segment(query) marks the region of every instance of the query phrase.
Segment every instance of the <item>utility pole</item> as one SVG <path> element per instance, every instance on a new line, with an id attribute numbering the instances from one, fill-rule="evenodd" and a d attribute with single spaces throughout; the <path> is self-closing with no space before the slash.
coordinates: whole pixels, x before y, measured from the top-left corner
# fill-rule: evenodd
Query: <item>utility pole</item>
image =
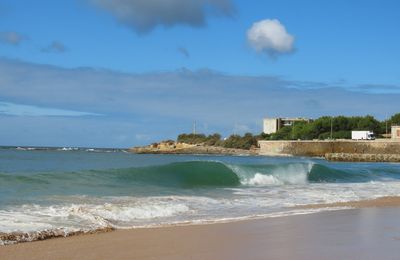
<path id="1" fill-rule="evenodd" d="M 388 119 L 387 114 L 385 118 L 386 128 L 386 137 L 384 138 L 388 138 Z"/>
<path id="2" fill-rule="evenodd" d="M 386 119 L 386 138 L 388 138 L 388 122 Z"/>
<path id="3" fill-rule="evenodd" d="M 196 135 L 196 121 L 194 121 L 193 126 L 193 134 Z"/>
<path id="4" fill-rule="evenodd" d="M 331 115 L 331 130 L 330 139 L 333 140 L 333 118 Z"/>
<path id="5" fill-rule="evenodd" d="M 294 136 L 294 129 L 295 121 L 293 121 L 292 126 L 292 139 L 294 140 L 295 139 Z"/>

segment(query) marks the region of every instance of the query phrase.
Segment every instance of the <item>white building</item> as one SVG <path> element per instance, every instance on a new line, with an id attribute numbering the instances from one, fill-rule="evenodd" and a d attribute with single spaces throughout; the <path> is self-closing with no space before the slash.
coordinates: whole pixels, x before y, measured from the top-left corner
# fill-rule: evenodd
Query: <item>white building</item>
<path id="1" fill-rule="evenodd" d="M 391 129 L 391 135 L 392 139 L 397 140 L 399 140 L 400 142 L 400 126 L 392 126 Z"/>
<path id="2" fill-rule="evenodd" d="M 280 129 L 285 126 L 291 126 L 297 122 L 309 122 L 312 120 L 305 118 L 265 118 L 263 121 L 263 131 L 265 134 L 269 134 L 276 133 Z"/>

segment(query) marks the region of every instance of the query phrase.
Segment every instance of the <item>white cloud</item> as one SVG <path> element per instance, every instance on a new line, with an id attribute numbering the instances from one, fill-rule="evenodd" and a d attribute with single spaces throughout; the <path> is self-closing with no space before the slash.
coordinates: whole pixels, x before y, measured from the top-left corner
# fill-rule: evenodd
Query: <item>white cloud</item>
<path id="1" fill-rule="evenodd" d="M 171 27 L 180 24 L 187 25 L 193 27 L 200 27 L 206 25 L 206 16 L 210 14 L 214 14 L 226 16 L 230 16 L 235 11 L 231 0 L 145 0 L 88 0 L 96 6 L 112 14 L 120 23 L 125 25 L 140 33 L 145 33 L 150 31 L 160 25 L 166 27 Z"/>
<path id="2" fill-rule="evenodd" d="M 267 19 L 254 23 L 247 33 L 247 38 L 250 45 L 258 52 L 264 52 L 272 56 L 276 56 L 280 54 L 289 53 L 293 51 L 294 47 L 294 36 L 293 36 L 287 32 L 285 26 L 275 19 Z"/>

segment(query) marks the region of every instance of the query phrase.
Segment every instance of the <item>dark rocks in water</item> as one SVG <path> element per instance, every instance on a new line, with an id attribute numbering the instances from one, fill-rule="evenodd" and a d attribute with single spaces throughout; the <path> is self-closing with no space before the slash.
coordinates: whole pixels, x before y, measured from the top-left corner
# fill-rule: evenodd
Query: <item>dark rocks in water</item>
<path id="1" fill-rule="evenodd" d="M 326 155 L 325 153 L 325 158 L 330 161 L 334 161 L 353 162 L 400 162 L 400 154 L 371 154 L 351 153 L 327 153 Z"/>
<path id="2" fill-rule="evenodd" d="M 69 232 L 61 228 L 60 229 L 46 230 L 42 231 L 22 232 L 0 233 L 0 245 L 6 245 L 24 242 L 29 242 L 42 240 L 60 237 L 66 237 L 78 235 L 89 234 L 101 233 L 113 231 L 115 229 L 112 227 L 103 227 L 105 228 L 100 228 L 93 230 L 81 230 Z"/>

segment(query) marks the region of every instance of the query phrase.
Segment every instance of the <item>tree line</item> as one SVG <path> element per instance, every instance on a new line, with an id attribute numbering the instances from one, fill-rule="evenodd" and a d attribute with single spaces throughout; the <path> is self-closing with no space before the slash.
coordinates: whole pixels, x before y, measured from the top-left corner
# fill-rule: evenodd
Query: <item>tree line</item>
<path id="1" fill-rule="evenodd" d="M 381 137 L 385 134 L 390 132 L 391 125 L 400 125 L 400 113 L 397 113 L 387 120 L 379 121 L 370 115 L 364 116 L 352 116 L 354 117 L 338 116 L 334 117 L 324 116 L 310 122 L 296 122 L 291 126 L 285 126 L 275 133 L 268 135 L 263 135 L 265 140 L 309 140 L 318 139 L 322 140 L 327 139 L 351 139 L 351 131 L 358 130 L 364 130 L 373 131 L 377 137 Z"/>

